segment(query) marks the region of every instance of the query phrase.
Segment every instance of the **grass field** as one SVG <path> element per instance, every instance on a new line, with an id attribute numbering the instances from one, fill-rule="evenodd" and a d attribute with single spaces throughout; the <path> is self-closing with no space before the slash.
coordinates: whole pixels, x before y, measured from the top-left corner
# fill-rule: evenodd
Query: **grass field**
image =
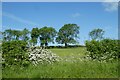
<path id="1" fill-rule="evenodd" d="M 37 66 L 30 65 L 29 67 L 25 68 L 23 68 L 16 66 L 9 68 L 4 69 L 3 72 L 2 76 L 5 78 L 117 78 L 118 76 L 118 62 L 113 61 L 115 62 L 100 63 L 96 61 L 92 61 L 82 60 L 82 59 L 85 55 L 85 53 L 86 49 L 82 47 L 80 48 L 73 48 L 59 49 L 55 48 L 57 49 L 48 49 L 50 50 L 54 53 L 55 53 L 63 59 L 62 61 L 54 63 L 55 64 L 40 64 Z"/>

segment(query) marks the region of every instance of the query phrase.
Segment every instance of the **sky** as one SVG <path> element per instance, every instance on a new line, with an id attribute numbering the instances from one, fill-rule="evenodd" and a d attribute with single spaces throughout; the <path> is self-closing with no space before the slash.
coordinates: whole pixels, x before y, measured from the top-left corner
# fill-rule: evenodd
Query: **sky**
<path id="1" fill-rule="evenodd" d="M 99 28 L 103 29 L 105 32 L 104 38 L 118 39 L 118 3 L 112 2 L 3 2 L 2 5 L 2 31 L 4 31 L 6 29 L 14 29 L 21 30 L 25 28 L 29 29 L 30 30 L 35 27 L 36 27 L 40 28 L 45 26 L 49 27 L 53 27 L 58 31 L 64 24 L 73 23 L 78 25 L 79 27 L 80 25 L 79 43 L 83 45 L 85 40 L 89 40 L 90 39 L 88 35 L 90 31 L 94 29 Z M 57 44 L 56 42 L 55 44 Z M 52 45 L 51 43 L 50 45 Z"/>

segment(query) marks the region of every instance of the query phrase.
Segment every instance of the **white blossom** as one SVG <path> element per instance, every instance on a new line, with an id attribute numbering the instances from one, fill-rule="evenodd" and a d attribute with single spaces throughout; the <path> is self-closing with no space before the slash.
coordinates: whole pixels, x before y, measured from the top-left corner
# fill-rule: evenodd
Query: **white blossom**
<path id="1" fill-rule="evenodd" d="M 61 58 L 55 54 L 50 51 L 49 50 L 40 48 L 40 49 L 32 47 L 28 50 L 29 56 L 29 60 L 32 61 L 33 64 L 36 65 L 39 63 L 44 64 L 42 63 L 46 62 L 50 64 L 56 61 L 59 61 Z"/>

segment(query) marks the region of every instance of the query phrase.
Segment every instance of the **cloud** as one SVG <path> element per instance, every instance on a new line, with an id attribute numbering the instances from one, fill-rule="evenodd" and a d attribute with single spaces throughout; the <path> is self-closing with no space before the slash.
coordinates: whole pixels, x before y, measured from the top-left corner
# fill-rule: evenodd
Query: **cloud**
<path id="1" fill-rule="evenodd" d="M 101 3 L 102 1 L 105 2 L 119 2 L 119 0 L 102 0 Z"/>
<path id="2" fill-rule="evenodd" d="M 16 27 L 18 28 L 14 27 L 6 26 L 2 26 L 2 30 L 10 29 L 17 30 L 23 30 L 23 29 Z"/>
<path id="3" fill-rule="evenodd" d="M 36 23 L 28 20 L 23 19 L 12 14 L 7 13 L 3 12 L 2 15 L 3 16 L 5 16 L 9 18 L 17 21 L 23 23 L 33 25 L 40 25 Z"/>
<path id="4" fill-rule="evenodd" d="M 80 13 L 75 13 L 71 15 L 73 16 L 71 17 L 74 17 L 75 18 L 80 16 Z"/>
<path id="5" fill-rule="evenodd" d="M 118 3 L 116 2 L 103 2 L 104 10 L 110 12 L 117 11 L 118 9 Z"/>

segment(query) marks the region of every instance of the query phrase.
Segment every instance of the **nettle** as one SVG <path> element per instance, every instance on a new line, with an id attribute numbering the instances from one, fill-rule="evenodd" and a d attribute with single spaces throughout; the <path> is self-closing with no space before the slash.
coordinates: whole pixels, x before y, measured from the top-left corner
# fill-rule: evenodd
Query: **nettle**
<path id="1" fill-rule="evenodd" d="M 28 54 L 26 52 L 26 47 L 27 43 L 25 41 L 15 40 L 16 41 L 11 41 L 3 42 L 2 45 L 2 58 L 4 59 L 3 66 L 20 65 L 18 66 L 28 66 L 29 62 L 28 59 L 29 61 Z"/>
<path id="2" fill-rule="evenodd" d="M 118 56 L 120 52 L 118 40 L 104 39 L 105 40 L 97 41 L 93 40 L 89 41 L 86 41 L 85 45 L 86 43 L 87 53 L 86 53 L 92 60 L 107 61 L 115 59 L 118 59 Z"/>

